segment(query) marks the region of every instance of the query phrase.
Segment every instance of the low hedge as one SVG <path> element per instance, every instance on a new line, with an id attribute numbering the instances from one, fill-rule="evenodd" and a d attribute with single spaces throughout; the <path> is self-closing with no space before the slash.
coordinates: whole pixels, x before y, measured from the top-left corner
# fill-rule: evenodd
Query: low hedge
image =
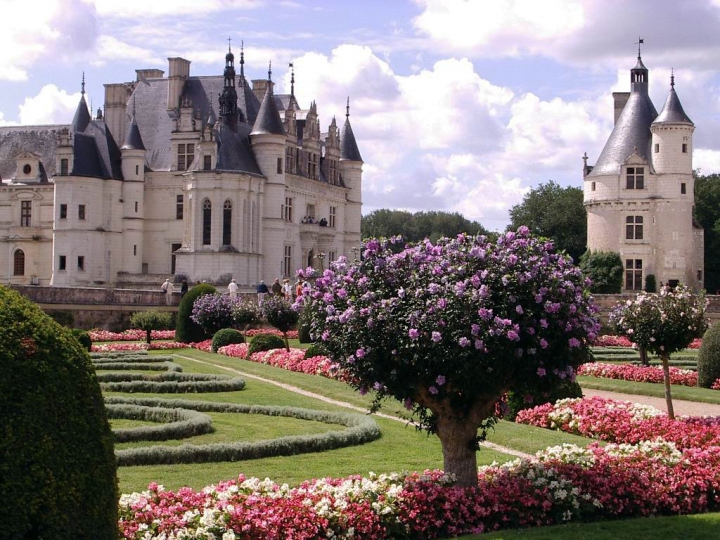
<path id="1" fill-rule="evenodd" d="M 108 398 L 105 403 L 108 419 L 125 419 L 155 422 L 162 424 L 155 426 L 140 426 L 132 428 L 113 429 L 114 438 L 117 443 L 144 441 L 161 441 L 173 439 L 182 439 L 213 432 L 211 417 L 198 411 L 180 408 L 168 408 L 139 405 L 133 399 L 123 398 Z"/>
<path id="2" fill-rule="evenodd" d="M 140 354 L 136 355 L 131 354 L 127 354 L 122 356 L 100 357 L 95 357 L 91 358 L 93 364 L 100 364 L 116 362 L 132 362 L 155 363 L 170 361 L 174 361 L 174 356 L 170 355 L 144 355 Z"/>
<path id="3" fill-rule="evenodd" d="M 102 390 L 109 392 L 148 393 L 199 393 L 236 391 L 243 390 L 246 383 L 242 378 L 223 375 L 199 374 L 188 374 L 172 372 L 151 376 L 143 374 L 123 373 L 114 373 L 97 373 L 97 378 L 100 383 Z"/>
<path id="4" fill-rule="evenodd" d="M 159 362 L 130 362 L 120 361 L 118 362 L 103 362 L 99 363 L 93 362 L 94 367 L 96 371 L 101 370 L 106 370 L 121 371 L 125 370 L 148 371 L 183 372 L 183 370 L 181 366 L 173 362 L 168 361 L 157 363 Z"/>
<path id="5" fill-rule="evenodd" d="M 156 445 L 148 447 L 116 450 L 118 465 L 124 466 L 233 461 L 300 454 L 323 451 L 362 444 L 378 439 L 381 435 L 380 429 L 374 420 L 367 415 L 339 412 L 321 411 L 289 407 L 250 405 L 227 403 L 197 402 L 182 400 L 170 400 L 158 398 L 140 398 L 135 400 L 136 404 L 151 407 L 164 407 L 189 409 L 202 412 L 212 412 L 250 414 L 262 414 L 272 416 L 281 416 L 347 426 L 345 430 L 310 435 L 281 437 L 276 439 L 251 442 L 218 443 L 203 445 L 186 444 L 179 446 Z M 107 402 L 112 403 L 118 398 L 109 398 Z"/>
<path id="6" fill-rule="evenodd" d="M 91 360 L 96 361 L 94 360 L 105 358 L 115 358 L 131 356 L 149 356 L 147 350 L 141 349 L 140 350 L 122 351 L 89 352 Z"/>

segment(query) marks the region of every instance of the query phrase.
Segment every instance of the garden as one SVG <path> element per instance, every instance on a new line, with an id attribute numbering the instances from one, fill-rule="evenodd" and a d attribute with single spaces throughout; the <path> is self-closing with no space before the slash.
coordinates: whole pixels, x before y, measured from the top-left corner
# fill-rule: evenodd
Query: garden
<path id="1" fill-rule="evenodd" d="M 277 299 L 258 310 L 248 305 L 235 305 L 205 286 L 181 305 L 176 330 L 160 330 L 169 323 L 146 313 L 126 333 L 90 332 L 90 377 L 98 382 L 110 432 L 103 436 L 105 452 L 110 438 L 117 469 L 119 505 L 111 515 L 122 539 L 507 538 L 576 537 L 604 527 L 592 523 L 626 518 L 707 514 L 691 522 L 680 517 L 641 521 L 641 531 L 679 528 L 685 538 L 704 538 L 720 521 L 720 420 L 716 417 L 675 417 L 650 406 L 598 397 L 582 399 L 578 383 L 628 384 L 632 394 L 663 395 L 672 412 L 672 397 L 720 404 L 720 379 L 711 349 L 715 348 L 714 326 L 706 333 L 703 299 L 680 290 L 619 306 L 614 320 L 619 336 L 602 336 L 581 272 L 523 229 L 492 242 L 467 236 L 399 251 L 391 242 L 368 242 L 359 265 L 342 260 L 321 275 L 304 272 L 308 285 L 294 307 Z M 43 506 L 31 497 L 4 530 L 38 530 L 32 509 Z M 29 325 L 33 340 L 18 338 L 17 356 L 41 357 L 45 350 L 37 325 Z M 664 313 L 663 329 L 676 306 L 682 332 L 659 331 L 648 314 Z M 85 538 L 65 520 L 59 520 L 73 535 L 55 538 Z M 590 538 L 625 538 L 617 530 Z M 623 527 L 637 538 L 632 520 Z M 268 325 L 249 330 L 261 317 Z M 0 491 L 20 487 L 0 482 Z M 512 531 L 540 527 L 524 534 Z"/>

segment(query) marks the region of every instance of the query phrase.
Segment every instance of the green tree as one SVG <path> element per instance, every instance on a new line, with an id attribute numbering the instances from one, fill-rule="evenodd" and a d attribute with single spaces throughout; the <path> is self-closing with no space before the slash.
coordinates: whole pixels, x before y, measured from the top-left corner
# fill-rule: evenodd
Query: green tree
<path id="1" fill-rule="evenodd" d="M 584 253 L 580 259 L 580 266 L 584 273 L 592 282 L 590 289 L 592 293 L 605 294 L 617 294 L 621 292 L 624 271 L 621 257 L 619 253 L 598 251 L 593 252 L 588 250 Z"/>
<path id="2" fill-rule="evenodd" d="M 166 312 L 162 312 L 155 310 L 148 310 L 144 311 L 136 312 L 131 316 L 130 323 L 131 328 L 143 330 L 146 332 L 146 340 L 147 344 L 151 344 L 151 332 L 154 330 L 163 330 L 171 328 L 172 324 L 172 317 L 170 313 Z"/>
<path id="3" fill-rule="evenodd" d="M 415 213 L 399 210 L 380 209 L 362 217 L 361 231 L 363 238 L 370 237 L 391 237 L 400 235 L 406 243 L 414 243 L 429 237 L 433 242 L 442 237 L 454 237 L 461 233 L 472 234 L 489 234 L 487 230 L 478 222 L 468 220 L 457 212 L 453 213 L 438 211 L 423 211 Z"/>
<path id="4" fill-rule="evenodd" d="M 286 349 L 289 353 L 289 342 L 287 336 L 287 332 L 293 328 L 297 324 L 299 317 L 299 313 L 293 309 L 292 304 L 288 301 L 278 296 L 271 296 L 265 298 L 260 307 L 261 312 L 268 323 L 282 332 Z"/>
<path id="5" fill-rule="evenodd" d="M 549 238 L 554 241 L 556 249 L 566 251 L 577 264 L 582 254 L 586 251 L 587 229 L 587 217 L 583 202 L 583 190 L 576 187 L 562 187 L 551 180 L 545 184 L 541 184 L 526 194 L 521 203 L 512 207 L 510 211 L 511 222 L 507 230 L 515 230 L 521 226 L 527 226 L 533 234 Z"/>
<path id="6" fill-rule="evenodd" d="M 720 174 L 700 175 L 699 171 L 695 171 L 695 201 L 694 216 L 699 225 L 704 228 L 704 281 L 705 289 L 713 294 L 720 289 Z"/>

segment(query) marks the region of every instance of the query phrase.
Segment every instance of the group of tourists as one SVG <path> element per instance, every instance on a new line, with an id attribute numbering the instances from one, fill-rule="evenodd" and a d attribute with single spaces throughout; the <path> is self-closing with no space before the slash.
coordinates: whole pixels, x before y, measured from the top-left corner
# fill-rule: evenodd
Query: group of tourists
<path id="1" fill-rule="evenodd" d="M 276 278 L 275 280 L 269 288 L 262 279 L 257 286 L 256 291 L 258 298 L 258 305 L 262 303 L 266 295 L 279 296 L 291 302 L 298 296 L 302 295 L 303 282 L 299 280 L 293 285 L 290 280 L 291 279 L 285 278 L 281 284 L 280 278 Z"/>

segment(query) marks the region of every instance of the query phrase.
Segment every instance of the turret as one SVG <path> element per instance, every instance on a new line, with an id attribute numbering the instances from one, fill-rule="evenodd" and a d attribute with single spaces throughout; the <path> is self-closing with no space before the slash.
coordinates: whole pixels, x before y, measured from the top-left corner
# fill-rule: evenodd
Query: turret
<path id="1" fill-rule="evenodd" d="M 72 131 L 81 133 L 84 132 L 87 127 L 91 122 L 91 118 L 85 98 L 85 84 L 84 73 L 82 75 L 81 98 L 79 102 L 71 125 Z"/>
<path id="2" fill-rule="evenodd" d="M 340 135 L 340 159 L 339 168 L 342 181 L 349 190 L 347 197 L 348 203 L 345 215 L 345 229 L 346 233 L 345 244 L 345 254 L 349 255 L 351 249 L 358 246 L 360 241 L 360 228 L 362 199 L 361 186 L 363 161 L 359 151 L 349 119 L 349 96 L 346 108 L 346 119 Z"/>
<path id="3" fill-rule="evenodd" d="M 123 181 L 122 186 L 123 215 L 122 230 L 122 270 L 131 273 L 141 273 L 143 260 L 144 216 L 144 189 L 145 147 L 136 121 L 135 110 L 135 102 L 133 98 L 133 111 L 124 142 L 121 148 Z"/>
<path id="4" fill-rule="evenodd" d="M 233 132 L 237 132 L 238 112 L 234 62 L 234 56 L 229 46 L 226 56 L 226 65 L 224 71 L 224 84 L 222 93 L 219 98 L 220 112 L 220 117 L 223 118 L 228 126 Z"/>
<path id="5" fill-rule="evenodd" d="M 671 75 L 670 89 L 662 111 L 653 122 L 650 127 L 652 133 L 653 163 L 657 174 L 669 173 L 674 174 L 682 174 L 692 170 L 692 135 L 694 131 L 694 125 L 684 111 L 674 87 L 674 75 Z"/>

